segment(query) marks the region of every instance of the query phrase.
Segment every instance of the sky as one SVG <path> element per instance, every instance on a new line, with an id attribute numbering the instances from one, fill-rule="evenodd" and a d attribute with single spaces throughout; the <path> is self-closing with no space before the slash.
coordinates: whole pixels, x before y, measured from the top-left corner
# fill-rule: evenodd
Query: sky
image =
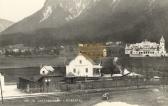
<path id="1" fill-rule="evenodd" d="M 15 22 L 17 22 L 28 16 L 29 16 L 34 13 L 40 9 L 41 9 L 44 4 L 44 2 L 47 0 L 0 0 L 0 17 L 1 19 L 5 19 Z"/>

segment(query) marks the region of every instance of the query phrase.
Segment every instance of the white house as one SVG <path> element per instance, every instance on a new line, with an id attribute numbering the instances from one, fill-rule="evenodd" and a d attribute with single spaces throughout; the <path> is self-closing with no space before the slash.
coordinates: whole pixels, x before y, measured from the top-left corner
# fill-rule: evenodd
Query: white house
<path id="1" fill-rule="evenodd" d="M 140 43 L 130 44 L 131 45 L 126 44 L 125 50 L 125 54 L 127 54 L 131 57 L 146 57 L 144 56 L 154 57 L 167 56 L 165 45 L 165 38 L 164 40 L 163 35 L 160 40 L 160 43 L 152 42 L 146 40 Z"/>
<path id="2" fill-rule="evenodd" d="M 40 70 L 40 74 L 43 75 L 47 75 L 55 70 L 54 69 L 52 66 L 42 66 L 42 68 Z"/>
<path id="3" fill-rule="evenodd" d="M 0 85 L 2 88 L 2 90 L 4 90 L 5 84 L 4 80 L 4 76 L 0 73 L 0 84 L 2 85 Z"/>
<path id="4" fill-rule="evenodd" d="M 66 77 L 99 77 L 101 76 L 101 72 L 102 66 L 100 64 L 96 64 L 92 59 L 84 55 L 83 55 L 80 53 L 77 57 L 70 61 L 68 65 L 66 65 Z"/>

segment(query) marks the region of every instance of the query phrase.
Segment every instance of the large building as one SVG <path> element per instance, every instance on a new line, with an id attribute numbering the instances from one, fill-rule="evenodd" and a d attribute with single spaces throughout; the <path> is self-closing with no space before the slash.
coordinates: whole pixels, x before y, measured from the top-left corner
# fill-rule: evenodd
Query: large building
<path id="1" fill-rule="evenodd" d="M 167 56 L 166 50 L 165 47 L 165 40 L 163 36 L 162 36 L 159 43 L 153 42 L 151 42 L 147 40 L 140 42 L 142 43 L 128 44 L 130 45 L 126 44 L 125 50 L 125 54 L 129 55 L 131 57 L 145 57 L 147 56 L 152 57 L 156 57 Z"/>

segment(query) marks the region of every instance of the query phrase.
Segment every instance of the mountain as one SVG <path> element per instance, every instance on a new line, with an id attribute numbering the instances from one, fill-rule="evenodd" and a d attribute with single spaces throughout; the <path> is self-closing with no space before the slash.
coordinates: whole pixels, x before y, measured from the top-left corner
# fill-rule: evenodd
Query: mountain
<path id="1" fill-rule="evenodd" d="M 44 45 L 46 46 L 65 43 L 86 42 L 91 42 L 118 41 L 118 40 L 129 43 L 138 42 L 146 38 L 153 41 L 157 41 L 163 35 L 168 41 L 168 1 L 164 0 L 47 0 L 44 5 L 42 9 L 32 15 L 13 25 L 1 33 L 0 40 L 1 45 L 14 44 L 19 43 L 23 43 L 29 45 L 37 45 L 35 46 Z"/>
<path id="2" fill-rule="evenodd" d="M 1 19 L 0 20 L 0 32 L 1 32 L 13 24 L 13 22 L 7 20 Z"/>

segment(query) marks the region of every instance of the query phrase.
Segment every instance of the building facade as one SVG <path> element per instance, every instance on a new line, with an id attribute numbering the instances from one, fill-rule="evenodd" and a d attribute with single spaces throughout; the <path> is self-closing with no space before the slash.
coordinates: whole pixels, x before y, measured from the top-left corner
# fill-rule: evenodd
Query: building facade
<path id="1" fill-rule="evenodd" d="M 142 43 L 128 44 L 130 45 L 126 44 L 125 50 L 125 54 L 130 56 L 131 57 L 149 57 L 147 56 L 152 57 L 156 57 L 167 56 L 165 45 L 165 40 L 163 36 L 162 36 L 159 43 L 153 42 L 151 42 L 147 40 L 140 42 Z"/>
<path id="2" fill-rule="evenodd" d="M 80 53 L 76 58 L 70 61 L 68 65 L 66 65 L 66 77 L 100 77 L 101 75 L 101 71 L 102 67 L 99 62 L 99 64 L 96 64 L 93 60 L 86 56 Z"/>

